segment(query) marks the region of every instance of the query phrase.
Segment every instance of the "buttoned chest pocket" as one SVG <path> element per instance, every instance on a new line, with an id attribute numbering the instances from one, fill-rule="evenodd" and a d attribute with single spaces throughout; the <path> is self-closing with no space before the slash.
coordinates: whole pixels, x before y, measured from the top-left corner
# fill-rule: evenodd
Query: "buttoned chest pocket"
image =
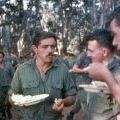
<path id="1" fill-rule="evenodd" d="M 30 80 L 32 81 L 28 80 L 30 81 L 25 82 L 22 84 L 23 88 L 23 94 L 26 95 L 35 95 L 40 94 L 40 92 L 39 83 L 35 81 Z"/>

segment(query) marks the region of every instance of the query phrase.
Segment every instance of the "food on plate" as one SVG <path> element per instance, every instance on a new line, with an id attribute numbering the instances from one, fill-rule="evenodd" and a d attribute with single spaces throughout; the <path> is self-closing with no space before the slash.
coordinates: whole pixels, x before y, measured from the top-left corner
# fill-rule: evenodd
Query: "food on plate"
<path id="1" fill-rule="evenodd" d="M 31 103 L 32 105 L 32 101 L 33 102 L 37 103 L 40 102 L 49 96 L 48 94 L 43 94 L 31 96 L 32 95 L 26 95 L 26 96 L 18 94 L 12 94 L 11 99 L 14 103 L 16 105 L 23 105 Z M 39 102 L 36 102 L 37 101 Z"/>
<path id="2" fill-rule="evenodd" d="M 105 82 L 97 81 L 92 81 L 92 85 L 94 85 L 100 87 L 108 87 L 108 86 Z"/>

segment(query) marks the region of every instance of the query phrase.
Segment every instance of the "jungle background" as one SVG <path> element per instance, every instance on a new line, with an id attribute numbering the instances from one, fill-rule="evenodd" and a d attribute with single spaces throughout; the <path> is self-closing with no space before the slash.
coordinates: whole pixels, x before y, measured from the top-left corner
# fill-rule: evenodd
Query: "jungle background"
<path id="1" fill-rule="evenodd" d="M 110 12 L 116 7 L 120 5 L 120 0 L 0 0 L 0 50 L 9 51 L 17 54 L 18 55 L 23 54 L 27 56 L 30 52 L 30 47 L 32 39 L 34 35 L 34 31 L 36 27 L 42 30 L 51 31 L 55 33 L 58 37 L 58 44 L 59 54 L 63 51 L 68 51 L 74 53 L 76 53 L 82 50 L 82 44 L 83 38 L 86 33 L 95 29 L 96 28 L 103 28 L 105 27 L 105 23 Z"/>

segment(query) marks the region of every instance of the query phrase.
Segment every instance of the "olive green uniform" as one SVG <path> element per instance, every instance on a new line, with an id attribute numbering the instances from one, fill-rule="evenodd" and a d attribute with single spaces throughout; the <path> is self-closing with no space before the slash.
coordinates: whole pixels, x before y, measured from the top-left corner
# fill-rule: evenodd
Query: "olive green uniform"
<path id="1" fill-rule="evenodd" d="M 89 101 L 88 109 L 87 113 L 88 115 L 87 114 L 87 119 L 85 120 L 111 120 L 119 111 L 119 107 L 117 103 L 115 101 L 112 95 L 111 94 L 99 93 L 91 93 Z M 112 73 L 116 78 L 117 79 L 119 80 L 120 78 L 120 61 L 119 59 L 114 57 L 112 62 L 107 66 Z"/>
<path id="2" fill-rule="evenodd" d="M 35 64 L 35 60 L 33 59 L 19 66 L 15 73 L 14 77 L 13 78 L 10 91 L 9 90 L 9 95 L 13 94 L 12 93 L 16 94 L 31 95 L 45 94 L 49 94 L 49 97 L 44 101 L 35 105 L 34 105 L 27 107 L 22 107 L 21 110 L 21 115 L 20 119 L 23 120 L 60 120 L 61 118 L 61 112 L 55 112 L 52 108 L 55 98 L 63 98 L 67 96 L 72 96 L 76 95 L 76 88 L 74 83 L 73 80 L 72 80 L 67 68 L 59 59 L 54 59 L 53 63 L 51 65 L 45 75 L 44 78 L 41 78 L 41 76 Z"/>
<path id="3" fill-rule="evenodd" d="M 77 113 L 80 111 L 81 107 L 82 107 L 82 108 L 85 112 L 87 104 L 87 96 L 88 96 L 86 92 L 84 91 L 80 91 L 82 90 L 78 91 L 76 98 L 76 101 L 73 107 L 72 112 Z M 81 52 L 83 53 L 80 53 L 77 57 L 75 64 L 79 66 L 81 69 L 87 67 L 90 63 L 90 59 L 88 58 L 86 53 L 85 52 Z M 78 73 L 77 76 L 76 81 L 76 85 L 79 86 L 81 84 L 90 84 L 91 83 L 91 79 L 89 78 L 88 74 L 84 73 Z"/>
<path id="4" fill-rule="evenodd" d="M 13 76 L 14 74 L 14 68 L 13 68 L 11 63 L 7 62 L 5 62 L 2 69 L 0 66 L 0 104 L 5 104 L 5 99 L 7 95 L 8 90 Z"/>

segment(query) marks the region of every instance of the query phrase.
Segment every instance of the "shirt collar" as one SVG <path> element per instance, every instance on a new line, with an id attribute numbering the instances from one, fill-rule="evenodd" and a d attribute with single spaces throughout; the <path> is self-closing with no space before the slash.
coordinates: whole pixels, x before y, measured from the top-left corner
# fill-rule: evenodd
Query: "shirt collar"
<path id="1" fill-rule="evenodd" d="M 120 66 L 120 59 L 114 56 L 112 61 L 109 65 L 108 63 L 108 69 L 111 70 L 115 68 L 116 66 Z"/>
<path id="2" fill-rule="evenodd" d="M 53 57 L 53 60 L 50 66 L 50 69 L 52 67 L 56 67 L 60 66 L 60 60 L 59 59 L 55 57 L 54 59 Z M 35 62 L 35 58 L 34 58 L 30 60 L 29 63 L 31 65 L 34 67 L 36 66 Z"/>

